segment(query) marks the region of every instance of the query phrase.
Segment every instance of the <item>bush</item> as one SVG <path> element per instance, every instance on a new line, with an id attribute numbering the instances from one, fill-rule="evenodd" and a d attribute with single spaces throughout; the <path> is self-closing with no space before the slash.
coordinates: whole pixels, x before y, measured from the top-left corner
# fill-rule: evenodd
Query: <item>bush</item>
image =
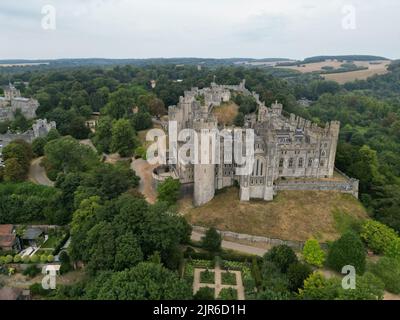
<path id="1" fill-rule="evenodd" d="M 52 255 L 48 255 L 47 258 L 47 262 L 51 263 L 52 262 L 54 261 L 54 256 Z"/>
<path id="2" fill-rule="evenodd" d="M 267 261 L 271 262 L 277 266 L 280 270 L 281 272 L 286 273 L 287 270 L 290 265 L 297 262 L 298 260 L 296 255 L 292 249 L 289 246 L 285 245 L 280 245 L 274 247 L 264 255 L 264 260 Z"/>
<path id="3" fill-rule="evenodd" d="M 19 255 L 15 255 L 13 259 L 13 262 L 16 263 L 20 263 L 21 261 L 21 256 Z"/>
<path id="4" fill-rule="evenodd" d="M 307 265 L 298 262 L 290 265 L 287 271 L 288 282 L 288 286 L 289 290 L 293 291 L 297 291 L 298 289 L 303 287 L 304 282 L 305 278 L 306 280 L 312 272 L 311 268 Z"/>
<path id="5" fill-rule="evenodd" d="M 318 267 L 322 267 L 325 260 L 325 254 L 323 250 L 321 248 L 317 240 L 315 239 L 310 239 L 308 240 L 307 240 L 304 246 L 302 254 L 305 261 L 311 265 L 317 266 Z"/>
<path id="6" fill-rule="evenodd" d="M 24 275 L 28 276 L 33 277 L 39 274 L 40 272 L 41 274 L 41 270 L 35 265 L 31 265 L 23 271 L 23 275 Z"/>
<path id="7" fill-rule="evenodd" d="M 308 278 L 304 280 L 303 288 L 299 289 L 299 298 L 305 300 L 334 300 L 339 295 L 340 285 L 339 280 L 335 278 L 327 279 L 319 272 L 315 272 L 308 277 Z"/>
<path id="8" fill-rule="evenodd" d="M 237 290 L 232 288 L 223 288 L 220 292 L 218 298 L 220 300 L 236 300 L 238 299 Z"/>
<path id="9" fill-rule="evenodd" d="M 34 283 L 29 287 L 31 295 L 47 296 L 49 294 L 49 290 L 47 290 L 43 288 L 41 283 Z"/>
<path id="10" fill-rule="evenodd" d="M 221 249 L 222 238 L 220 234 L 217 232 L 215 228 L 211 228 L 206 231 L 205 235 L 202 239 L 202 244 L 203 248 L 211 252 L 215 253 L 220 251 Z"/>
<path id="11" fill-rule="evenodd" d="M 236 274 L 232 272 L 224 272 L 220 274 L 222 275 L 221 276 L 222 284 L 225 285 L 236 285 L 237 283 L 236 278 Z"/>
<path id="12" fill-rule="evenodd" d="M 0 265 L 3 264 L 7 263 L 4 261 L 6 261 L 6 257 L 4 256 L 0 256 Z"/>
<path id="13" fill-rule="evenodd" d="M 213 288 L 205 287 L 201 287 L 196 293 L 193 298 L 195 299 L 193 300 L 214 300 L 215 298 L 214 290 Z"/>
<path id="14" fill-rule="evenodd" d="M 200 275 L 200 282 L 203 283 L 214 284 L 215 282 L 215 273 L 207 269 L 207 270 L 201 272 Z"/>
<path id="15" fill-rule="evenodd" d="M 371 220 L 367 220 L 364 224 L 361 231 L 360 236 L 362 240 L 366 243 L 367 247 L 371 249 L 374 253 L 379 254 L 385 253 L 385 252 L 390 244 L 395 241 L 399 238 L 396 232 L 391 228 L 377 221 Z"/>
<path id="16" fill-rule="evenodd" d="M 33 263 L 38 263 L 39 261 L 39 257 L 36 255 L 34 255 L 30 257 L 30 262 Z"/>
<path id="17" fill-rule="evenodd" d="M 40 262 L 44 263 L 48 262 L 47 261 L 48 256 L 46 254 L 42 254 L 40 257 Z"/>
<path id="18" fill-rule="evenodd" d="M 400 260 L 400 238 L 398 237 L 397 239 L 393 241 L 389 244 L 388 245 L 385 250 L 385 256 L 399 260 Z"/>
<path id="19" fill-rule="evenodd" d="M 26 264 L 30 262 L 30 257 L 27 255 L 23 256 L 22 259 L 23 263 L 27 263 Z"/>
<path id="20" fill-rule="evenodd" d="M 376 264 L 372 264 L 370 267 L 371 272 L 383 281 L 386 290 L 395 294 L 400 294 L 400 261 L 392 258 L 382 257 Z"/>
<path id="21" fill-rule="evenodd" d="M 12 262 L 13 262 L 13 256 L 9 255 L 8 254 L 5 258 L 5 263 L 8 264 Z"/>
<path id="22" fill-rule="evenodd" d="M 358 274 L 363 274 L 365 270 L 366 258 L 366 251 L 360 238 L 355 234 L 351 232 L 346 232 L 341 238 L 334 242 L 332 244 L 329 250 L 327 261 L 329 267 L 330 267 L 336 271 L 341 272 L 342 268 L 347 265 L 354 266 Z"/>

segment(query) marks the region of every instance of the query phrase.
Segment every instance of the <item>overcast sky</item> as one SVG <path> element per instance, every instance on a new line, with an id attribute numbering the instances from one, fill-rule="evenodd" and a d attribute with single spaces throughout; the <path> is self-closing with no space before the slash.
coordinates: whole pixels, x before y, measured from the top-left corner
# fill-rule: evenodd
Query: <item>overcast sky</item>
<path id="1" fill-rule="evenodd" d="M 400 0 L 188 0 L 4 0 L 0 1 L 0 59 L 79 58 L 97 57 L 108 58 L 189 57 L 252 57 L 256 58 L 271 57 L 303 58 L 308 56 L 334 54 L 366 54 L 381 55 L 390 58 L 400 58 Z M 56 10 L 56 30 L 45 30 L 42 26 L 42 7 L 51 4 Z M 46 27 L 50 20 L 44 19 Z"/>

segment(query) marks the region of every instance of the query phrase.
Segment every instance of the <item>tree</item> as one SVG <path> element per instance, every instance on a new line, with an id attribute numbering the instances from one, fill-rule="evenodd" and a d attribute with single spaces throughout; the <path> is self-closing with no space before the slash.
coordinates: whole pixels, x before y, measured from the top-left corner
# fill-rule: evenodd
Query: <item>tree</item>
<path id="1" fill-rule="evenodd" d="M 325 260 L 325 254 L 323 250 L 321 248 L 317 240 L 315 239 L 310 239 L 308 240 L 307 240 L 303 248 L 303 252 L 302 252 L 304 260 L 308 263 L 315 266 L 319 267 L 323 267 L 322 266 Z"/>
<path id="2" fill-rule="evenodd" d="M 30 162 L 33 157 L 33 153 L 30 144 L 29 144 L 23 140 L 17 140 L 13 141 L 5 147 L 4 146 L 3 152 L 2 150 L 4 160 L 15 158 L 22 167 L 27 171 L 30 165 Z"/>
<path id="3" fill-rule="evenodd" d="M 363 225 L 360 235 L 361 239 L 366 243 L 367 247 L 371 249 L 374 253 L 379 254 L 385 253 L 385 252 L 392 242 L 396 241 L 398 237 L 397 233 L 391 228 L 377 221 L 371 220 L 367 220 Z"/>
<path id="4" fill-rule="evenodd" d="M 132 233 L 127 233 L 116 238 L 116 251 L 114 265 L 114 270 L 121 271 L 129 268 L 136 265 L 143 260 L 143 254 L 137 240 Z"/>
<path id="5" fill-rule="evenodd" d="M 104 276 L 97 277 L 87 289 L 87 299 L 122 300 L 183 300 L 190 299 L 192 295 L 189 285 L 184 281 L 180 279 L 176 273 L 168 270 L 161 265 L 148 262 L 141 262 L 136 267 Z"/>
<path id="6" fill-rule="evenodd" d="M 45 155 L 47 160 L 53 169 L 63 173 L 85 171 L 93 167 L 100 162 L 99 161 L 98 157 L 94 151 L 89 146 L 83 145 L 73 138 L 69 136 L 67 136 L 48 142 L 45 147 Z"/>
<path id="7" fill-rule="evenodd" d="M 129 120 L 125 119 L 121 119 L 114 122 L 112 126 L 111 149 L 112 152 L 117 152 L 123 157 L 131 156 L 137 144 L 136 136 L 131 124 L 130 124 Z"/>
<path id="8" fill-rule="evenodd" d="M 95 145 L 98 151 L 102 152 L 109 153 L 110 149 L 112 132 L 112 121 L 111 117 L 107 116 L 102 116 L 99 120 L 96 126 L 96 129 L 95 134 L 93 138 L 93 142 Z"/>
<path id="9" fill-rule="evenodd" d="M 152 120 L 151 115 L 147 112 L 139 111 L 139 112 L 133 115 L 132 118 L 132 122 L 134 127 L 136 131 L 139 131 L 147 129 L 152 127 Z"/>
<path id="10" fill-rule="evenodd" d="M 395 294 L 400 294 L 400 260 L 386 257 L 382 257 L 378 262 L 370 266 L 370 271 L 384 282 L 386 290 Z"/>
<path id="11" fill-rule="evenodd" d="M 324 278 L 322 274 L 318 272 L 313 272 L 308 278 L 304 280 L 303 288 L 299 288 L 299 298 L 303 300 L 334 300 L 339 295 L 340 285 L 339 281 L 335 278 L 328 279 Z"/>
<path id="12" fill-rule="evenodd" d="M 274 247 L 264 255 L 264 261 L 268 261 L 271 262 L 277 266 L 281 272 L 286 273 L 290 265 L 297 262 L 298 260 L 295 253 L 294 252 L 289 246 L 285 245 L 280 245 Z"/>
<path id="13" fill-rule="evenodd" d="M 356 276 L 356 289 L 348 289 L 346 290 L 342 288 L 339 292 L 338 299 L 343 300 L 382 300 L 384 295 L 384 289 L 385 285 L 380 279 L 369 272 L 367 272 L 361 276 Z"/>
<path id="14" fill-rule="evenodd" d="M 221 249 L 222 238 L 220 234 L 217 232 L 215 228 L 211 228 L 206 231 L 206 232 L 203 238 L 202 239 L 202 244 L 203 248 L 210 251 L 211 252 L 215 253 L 220 251 Z"/>
<path id="15" fill-rule="evenodd" d="M 244 125 L 244 119 L 245 121 L 244 114 L 240 112 L 236 115 L 236 116 L 234 120 L 234 125 L 239 127 L 243 127 Z"/>
<path id="16" fill-rule="evenodd" d="M 46 139 L 42 137 L 37 137 L 39 138 L 34 139 L 32 143 L 32 150 L 36 157 L 39 157 L 44 155 L 44 148 L 47 142 L 47 140 Z"/>
<path id="17" fill-rule="evenodd" d="M 150 111 L 151 115 L 158 117 L 165 114 L 166 112 L 164 102 L 160 99 L 156 98 L 152 98 L 148 103 L 149 113 Z"/>
<path id="18" fill-rule="evenodd" d="M 102 114 L 103 113 L 109 116 L 114 119 L 119 119 L 127 116 L 132 113 L 132 109 L 134 105 L 134 100 L 129 90 L 124 88 L 121 88 L 116 91 L 110 94 L 109 101 L 102 110 Z"/>
<path id="19" fill-rule="evenodd" d="M 55 128 L 51 128 L 46 137 L 47 142 L 54 140 L 59 139 L 61 136 L 57 129 Z"/>
<path id="20" fill-rule="evenodd" d="M 292 291 L 296 291 L 301 288 L 303 287 L 304 282 L 305 278 L 306 280 L 312 272 L 311 268 L 307 265 L 298 262 L 291 264 L 288 268 L 287 272 L 288 282 L 288 288 Z"/>
<path id="21" fill-rule="evenodd" d="M 3 178 L 5 182 L 18 182 L 23 181 L 26 179 L 26 175 L 27 173 L 26 168 L 23 167 L 16 158 L 12 158 L 10 159 L 9 159 L 4 162 L 5 166 L 3 174 Z"/>
<path id="22" fill-rule="evenodd" d="M 157 188 L 158 196 L 158 200 L 167 202 L 170 205 L 176 204 L 180 194 L 181 182 L 177 179 L 173 179 L 169 176 L 166 180 L 159 184 Z"/>
<path id="23" fill-rule="evenodd" d="M 358 274 L 362 274 L 365 270 L 366 260 L 366 251 L 361 240 L 357 235 L 352 232 L 347 232 L 339 239 L 332 243 L 331 247 L 330 247 L 327 259 L 327 263 L 330 267 L 336 271 L 341 272 L 342 268 L 347 265 L 354 266 Z"/>

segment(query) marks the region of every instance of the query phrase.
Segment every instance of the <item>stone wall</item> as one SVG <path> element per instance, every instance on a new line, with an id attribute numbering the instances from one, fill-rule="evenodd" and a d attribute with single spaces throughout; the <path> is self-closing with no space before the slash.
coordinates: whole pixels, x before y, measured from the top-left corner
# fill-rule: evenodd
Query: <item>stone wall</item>
<path id="1" fill-rule="evenodd" d="M 221 235 L 223 237 L 227 237 L 239 240 L 243 240 L 253 242 L 262 243 L 273 246 L 283 245 L 287 245 L 295 250 L 302 250 L 304 246 L 305 242 L 304 241 L 300 241 L 284 240 L 252 235 L 237 233 L 229 231 L 223 231 L 217 230 Z M 208 229 L 200 226 L 192 226 L 193 230 L 200 233 L 205 233 Z M 321 247 L 326 250 L 327 244 L 321 243 Z"/>
<path id="2" fill-rule="evenodd" d="M 296 179 L 292 179 L 275 181 L 274 189 L 275 191 L 286 190 L 300 190 L 323 191 L 336 191 L 353 195 L 356 198 L 358 198 L 358 193 L 359 181 L 356 179 L 350 178 L 345 175 L 340 171 L 336 170 L 339 174 L 341 174 L 344 179 L 339 181 L 333 180 L 324 180 Z"/>

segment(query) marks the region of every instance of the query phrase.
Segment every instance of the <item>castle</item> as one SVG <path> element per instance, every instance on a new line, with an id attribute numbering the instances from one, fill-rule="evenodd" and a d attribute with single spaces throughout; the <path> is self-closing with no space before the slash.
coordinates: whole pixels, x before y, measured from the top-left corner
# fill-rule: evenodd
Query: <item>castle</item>
<path id="1" fill-rule="evenodd" d="M 223 159 L 220 164 L 183 164 L 179 162 L 175 165 L 171 165 L 166 169 L 159 168 L 154 171 L 153 178 L 161 180 L 166 177 L 165 172 L 181 181 L 183 188 L 193 193 L 193 201 L 195 206 L 203 205 L 214 197 L 215 191 L 236 184 L 240 189 L 240 201 L 247 201 L 254 199 L 272 200 L 277 190 L 337 190 L 358 196 L 358 180 L 348 178 L 343 175 L 343 179 L 337 181 L 333 179 L 335 167 L 335 158 L 340 126 L 340 122 L 334 121 L 326 124 L 324 128 L 293 114 L 284 117 L 283 105 L 277 102 L 268 107 L 260 99 L 258 94 L 247 89 L 244 80 L 238 85 L 218 85 L 212 82 L 211 87 L 202 89 L 194 88 L 185 92 L 180 98 L 178 105 L 169 107 L 169 121 L 177 121 L 178 131 L 187 128 L 195 129 L 197 133 L 202 129 L 211 129 L 222 128 L 213 114 L 213 109 L 230 100 L 233 94 L 249 95 L 253 97 L 258 106 L 257 113 L 246 115 L 243 133 L 247 127 L 254 130 L 254 166 L 251 175 L 235 175 L 235 164 L 224 164 Z M 221 142 L 221 155 L 224 155 L 223 146 Z"/>
<path id="2" fill-rule="evenodd" d="M 23 115 L 28 119 L 32 119 L 36 117 L 36 111 L 39 106 L 38 101 L 34 99 L 21 97 L 21 92 L 10 83 L 9 85 L 4 88 L 4 97 L 0 97 L 0 121 L 11 120 L 14 118 L 14 115 L 17 110 L 20 110 Z"/>

